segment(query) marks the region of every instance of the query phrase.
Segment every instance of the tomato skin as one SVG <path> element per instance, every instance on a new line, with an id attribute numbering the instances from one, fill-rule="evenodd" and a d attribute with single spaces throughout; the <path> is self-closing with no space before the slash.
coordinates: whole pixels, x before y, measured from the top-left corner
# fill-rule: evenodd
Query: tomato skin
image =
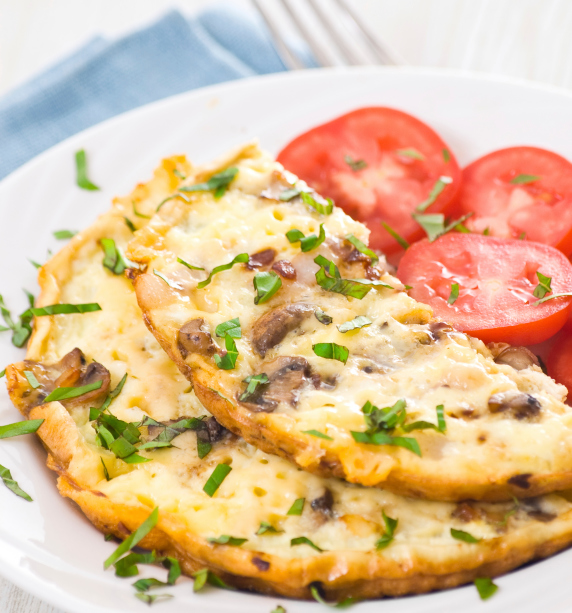
<path id="1" fill-rule="evenodd" d="M 555 342 L 548 356 L 546 363 L 548 375 L 552 377 L 557 382 L 565 385 L 568 390 L 568 402 L 572 401 L 572 319 L 568 321 L 555 340 Z"/>
<path id="2" fill-rule="evenodd" d="M 353 111 L 312 129 L 291 141 L 278 155 L 278 161 L 324 196 L 329 197 L 348 214 L 365 223 L 371 231 L 369 246 L 387 253 L 403 251 L 399 244 L 380 223 L 385 222 L 410 243 L 422 238 L 425 232 L 411 216 L 416 206 L 424 202 L 440 177 L 452 178 L 426 212 L 447 214 L 454 204 L 461 180 L 461 171 L 449 147 L 429 126 L 412 116 L 397 110 L 383 107 L 368 107 Z M 353 171 L 344 159 L 348 155 L 354 160 L 365 160 L 367 168 Z M 422 154 L 423 160 L 397 152 L 412 149 Z M 448 160 L 444 154 L 443 150 L 448 151 Z"/>
<path id="3" fill-rule="evenodd" d="M 533 345 L 548 339 L 564 326 L 572 308 L 572 297 L 557 298 L 535 306 L 533 292 L 538 282 L 536 271 L 552 278 L 553 293 L 572 291 L 572 265 L 559 250 L 539 243 L 471 234 L 450 233 L 431 243 L 426 238 L 410 247 L 401 260 L 397 273 L 402 282 L 411 286 L 410 295 L 417 300 L 429 304 L 433 309 L 436 316 L 446 321 L 459 330 L 470 334 L 486 342 L 505 342 L 516 345 Z M 453 282 L 459 284 L 459 296 L 453 305 L 448 303 Z"/>
<path id="4" fill-rule="evenodd" d="M 462 187 L 459 193 L 457 212 L 459 216 L 471 212 L 475 215 L 465 223 L 472 231 L 482 233 L 487 227 L 490 235 L 505 238 L 517 238 L 524 233 L 527 239 L 556 247 L 568 256 L 572 251 L 572 164 L 560 155 L 540 148 L 522 146 L 502 149 L 483 156 L 470 164 L 463 171 Z M 520 175 L 538 176 L 539 180 L 521 184 L 510 183 Z"/>

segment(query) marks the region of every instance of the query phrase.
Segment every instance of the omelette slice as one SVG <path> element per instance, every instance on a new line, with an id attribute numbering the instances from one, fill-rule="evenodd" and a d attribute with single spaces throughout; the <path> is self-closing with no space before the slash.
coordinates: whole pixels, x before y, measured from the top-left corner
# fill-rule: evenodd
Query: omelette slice
<path id="1" fill-rule="evenodd" d="M 48 453 L 48 466 L 58 473 L 58 491 L 75 502 L 100 531 L 125 539 L 158 507 L 159 517 L 157 526 L 140 544 L 177 558 L 187 575 L 207 567 L 228 585 L 305 599 L 320 594 L 330 600 L 408 594 L 453 587 L 478 577 L 498 575 L 532 559 L 548 556 L 572 542 L 572 504 L 561 494 L 507 503 L 430 502 L 404 498 L 379 488 L 366 488 L 336 479 L 325 479 L 300 470 L 285 459 L 261 451 L 223 429 L 200 403 L 187 382 L 144 326 L 130 281 L 123 276 L 121 267 L 133 265 L 124 259 L 123 250 L 132 234 L 124 218 L 141 227 L 147 220 L 132 213 L 147 215 L 180 183 L 176 175 L 191 171 L 182 158 L 167 159 L 149 184 L 139 186 L 131 196 L 117 200 L 112 210 L 76 237 L 40 271 L 41 294 L 37 305 L 98 302 L 101 312 L 38 317 L 26 360 L 7 368 L 8 388 L 13 402 L 28 419 L 46 419 L 38 433 Z M 45 402 L 49 394 L 60 394 L 61 401 Z M 226 475 L 215 483 L 212 475 Z"/>
<path id="2" fill-rule="evenodd" d="M 410 298 L 400 281 L 388 273 L 384 259 L 367 248 L 368 230 L 289 174 L 252 144 L 192 174 L 129 245 L 128 256 L 147 271 L 135 278 L 137 298 L 149 328 L 183 374 L 193 383 L 198 397 L 222 425 L 264 451 L 279 455 L 320 476 L 336 476 L 354 483 L 385 488 L 399 494 L 438 500 L 510 500 L 512 496 L 532 497 L 572 485 L 572 408 L 564 404 L 566 389 L 545 375 L 531 359 L 520 360 L 519 371 L 498 358 L 482 343 L 433 318 L 429 307 Z"/>

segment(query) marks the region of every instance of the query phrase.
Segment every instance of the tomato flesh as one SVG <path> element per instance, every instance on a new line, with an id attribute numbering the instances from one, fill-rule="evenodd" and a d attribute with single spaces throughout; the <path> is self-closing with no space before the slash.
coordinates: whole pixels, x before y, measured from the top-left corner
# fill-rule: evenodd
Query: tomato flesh
<path id="1" fill-rule="evenodd" d="M 448 322 L 456 328 L 479 338 L 485 342 L 505 342 L 517 345 L 532 345 L 546 340 L 564 326 L 572 306 L 572 297 L 561 297 L 533 306 L 538 299 L 532 294 L 538 283 L 537 271 L 552 279 L 551 286 L 554 294 L 572 291 L 572 266 L 560 251 L 543 244 L 511 239 L 502 239 L 474 234 L 449 233 L 432 243 L 425 239 L 409 247 L 401 261 L 397 274 L 404 284 L 411 285 L 410 295 L 417 300 L 428 304 L 432 307 L 436 316 Z M 452 304 L 448 302 L 454 282 L 460 287 L 458 297 Z"/>
<path id="2" fill-rule="evenodd" d="M 572 164 L 562 157 L 550 151 L 533 147 L 512 147 L 493 152 L 473 162 L 463 170 L 463 179 L 458 202 L 459 214 L 475 213 L 465 224 L 473 231 L 480 233 L 486 231 L 493 236 L 508 238 L 526 237 L 526 239 L 554 246 L 568 255 L 572 252 Z"/>
<path id="3" fill-rule="evenodd" d="M 457 163 L 449 148 L 431 128 L 412 116 L 397 110 L 381 107 L 359 109 L 306 132 L 289 143 L 278 155 L 278 161 L 321 194 L 330 198 L 348 214 L 365 223 L 371 231 L 369 246 L 390 254 L 402 248 L 380 223 L 384 222 L 410 243 L 423 237 L 425 232 L 412 217 L 416 207 L 426 200 L 440 177 L 450 180 L 427 209 L 427 213 L 447 213 L 453 205 L 459 186 L 461 174 Z M 361 161 L 365 164 L 354 164 Z"/>
<path id="4" fill-rule="evenodd" d="M 548 356 L 546 365 L 548 374 L 559 383 L 565 385 L 568 390 L 568 402 L 572 401 L 572 320 L 569 320 L 556 338 L 553 346 Z"/>

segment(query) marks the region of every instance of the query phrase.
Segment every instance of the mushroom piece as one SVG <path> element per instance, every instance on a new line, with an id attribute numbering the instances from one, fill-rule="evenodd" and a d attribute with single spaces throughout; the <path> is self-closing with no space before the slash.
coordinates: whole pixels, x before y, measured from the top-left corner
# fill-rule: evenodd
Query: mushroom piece
<path id="1" fill-rule="evenodd" d="M 188 321 L 181 327 L 178 333 L 178 348 L 183 358 L 185 358 L 190 354 L 198 354 L 207 357 L 211 356 L 215 353 L 216 347 L 209 332 L 202 331 L 201 326 L 205 323 L 203 318 L 197 318 Z"/>
<path id="2" fill-rule="evenodd" d="M 297 276 L 296 270 L 291 263 L 287 260 L 279 260 L 272 265 L 272 270 L 279 274 L 283 278 L 291 280 L 296 280 Z"/>
<path id="3" fill-rule="evenodd" d="M 538 416 L 542 408 L 540 403 L 535 397 L 528 394 L 516 391 L 499 392 L 491 396 L 488 401 L 488 406 L 491 413 L 508 412 L 513 417 L 519 420 L 532 420 Z"/>
<path id="4" fill-rule="evenodd" d="M 517 370 L 522 370 L 534 366 L 540 366 L 537 356 L 531 352 L 528 348 L 521 346 L 507 346 L 498 353 L 494 359 L 497 364 L 502 364 L 510 366 Z"/>
<path id="5" fill-rule="evenodd" d="M 273 261 L 276 256 L 276 250 L 269 248 L 258 252 L 250 256 L 248 262 L 246 263 L 246 267 L 251 270 L 262 267 L 270 265 Z"/>
<path id="6" fill-rule="evenodd" d="M 311 501 L 311 507 L 315 512 L 320 512 L 326 516 L 331 516 L 333 512 L 333 507 L 334 501 L 332 491 L 326 488 L 322 496 L 321 496 Z"/>
<path id="7" fill-rule="evenodd" d="M 268 382 L 258 387 L 254 394 L 244 401 L 239 401 L 244 406 L 255 412 L 272 412 L 281 403 L 286 403 L 295 406 L 298 400 L 300 388 L 307 382 L 311 380 L 311 374 L 309 365 L 306 359 L 299 357 L 281 356 L 263 365 L 261 369 L 268 377 Z"/>
<path id="8" fill-rule="evenodd" d="M 429 335 L 433 341 L 437 341 L 442 339 L 447 336 L 447 333 L 454 331 L 451 325 L 445 322 L 437 321 L 433 321 L 428 325 L 429 331 Z"/>
<path id="9" fill-rule="evenodd" d="M 272 348 L 281 342 L 286 336 L 290 332 L 296 328 L 308 317 L 314 313 L 315 307 L 309 304 L 301 303 L 294 303 L 281 306 L 267 312 L 256 321 L 253 327 L 252 338 L 252 343 L 255 350 L 261 357 L 265 357 L 266 353 Z"/>

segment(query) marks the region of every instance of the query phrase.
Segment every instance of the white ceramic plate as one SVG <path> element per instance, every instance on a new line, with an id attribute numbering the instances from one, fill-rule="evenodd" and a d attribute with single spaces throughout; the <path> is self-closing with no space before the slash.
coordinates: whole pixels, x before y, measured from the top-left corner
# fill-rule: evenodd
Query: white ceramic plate
<path id="1" fill-rule="evenodd" d="M 512 81 L 426 70 L 362 68 L 350 70 L 316 71 L 265 77 L 218 86 L 170 98 L 110 120 L 74 137 L 36 158 L 0 183 L 0 290 L 12 311 L 19 314 L 27 305 L 21 287 L 35 291 L 35 270 L 27 259 L 45 262 L 47 250 L 62 246 L 51 235 L 55 229 L 82 229 L 107 209 L 113 195 L 128 193 L 136 183 L 147 179 L 161 157 L 185 151 L 196 163 L 206 161 L 233 146 L 257 136 L 264 148 L 275 153 L 295 135 L 342 113 L 365 105 L 387 105 L 412 113 L 430 125 L 447 141 L 462 165 L 487 152 L 510 145 L 538 145 L 572 158 L 572 141 L 569 128 L 572 109 L 572 95 L 563 91 Z M 16 497 L 0 484 L 0 573 L 23 588 L 69 613 L 122 613 L 147 610 L 145 605 L 134 598 L 130 580 L 119 579 L 101 566 L 116 545 L 107 543 L 75 507 L 57 494 L 54 475 L 44 467 L 45 453 L 33 436 L 0 442 L 0 464 L 8 466 L 21 486 L 35 498 L 32 504 Z M 571 570 L 572 550 L 499 578 L 499 592 L 483 604 L 472 586 L 428 595 L 355 605 L 355 612 L 424 613 L 444 611 L 546 613 L 572 610 Z M 279 602 L 291 613 L 316 612 L 322 605 L 213 589 L 194 596 L 190 579 L 184 579 L 171 591 L 175 599 L 156 606 L 165 613 L 193 612 L 269 613 Z M 74 152 L 82 147 L 88 151 L 90 178 L 104 189 L 100 192 L 85 192 L 75 186 Z M 9 333 L 0 334 L 0 368 L 23 357 L 23 351 L 10 346 Z M 0 425 L 20 419 L 3 388 L 0 394 Z M 142 575 L 160 577 L 161 571 L 151 568 Z"/>

